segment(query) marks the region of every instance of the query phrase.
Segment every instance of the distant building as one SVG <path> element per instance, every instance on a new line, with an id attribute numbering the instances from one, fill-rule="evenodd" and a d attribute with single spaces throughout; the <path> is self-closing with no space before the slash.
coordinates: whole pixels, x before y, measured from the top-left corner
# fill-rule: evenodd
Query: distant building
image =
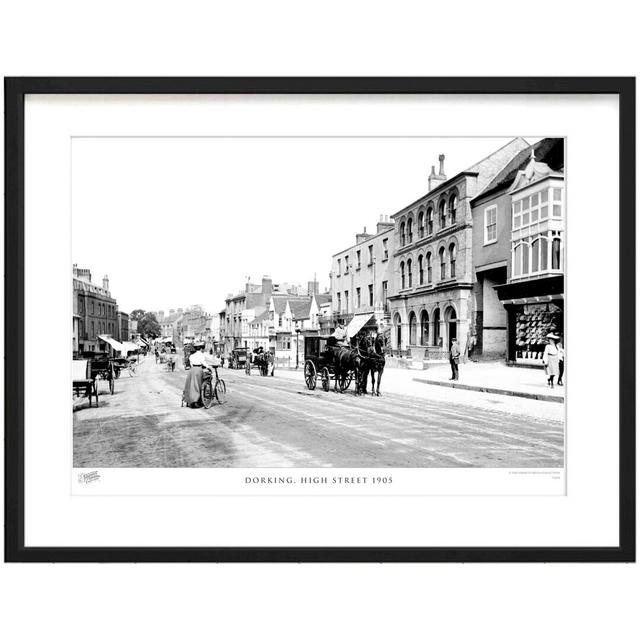
<path id="1" fill-rule="evenodd" d="M 107 343 L 99 339 L 98 335 L 108 335 L 114 337 L 119 333 L 118 316 L 118 309 L 116 299 L 111 296 L 108 276 L 104 275 L 101 286 L 93 284 L 90 270 L 81 268 L 73 264 L 73 321 L 72 325 L 73 337 L 73 349 L 74 355 L 80 354 L 85 351 L 108 351 Z"/>
<path id="2" fill-rule="evenodd" d="M 248 347 L 251 336 L 250 323 L 267 309 L 268 302 L 272 294 L 273 284 L 271 277 L 264 275 L 260 286 L 247 282 L 243 291 L 235 295 L 229 294 L 225 302 L 224 321 L 220 327 L 222 351 L 228 356 L 235 347 Z"/>
<path id="3" fill-rule="evenodd" d="M 323 318 L 322 325 L 324 334 L 338 326 L 347 326 L 355 316 L 358 316 L 358 326 L 362 327 L 366 323 L 373 328 L 384 330 L 388 324 L 389 316 L 389 305 L 388 300 L 393 283 L 393 258 L 395 246 L 394 231 L 394 223 L 382 215 L 374 234 L 367 234 L 366 229 L 355 236 L 356 244 L 333 255 L 330 279 L 332 306 L 332 315 L 330 319 Z"/>
<path id="4" fill-rule="evenodd" d="M 118 333 L 114 336 L 117 340 L 121 342 L 125 341 L 129 341 L 129 314 L 122 312 L 117 312 L 117 321 Z"/>

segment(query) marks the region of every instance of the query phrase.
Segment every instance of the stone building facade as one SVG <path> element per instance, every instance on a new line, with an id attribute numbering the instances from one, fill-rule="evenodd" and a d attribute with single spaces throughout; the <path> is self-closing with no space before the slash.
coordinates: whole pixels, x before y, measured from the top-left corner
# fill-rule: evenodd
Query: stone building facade
<path id="1" fill-rule="evenodd" d="M 393 256 L 393 294 L 389 296 L 391 323 L 391 345 L 395 354 L 409 356 L 415 359 L 445 359 L 453 337 L 458 340 L 463 350 L 471 333 L 475 315 L 474 278 L 472 254 L 473 238 L 472 234 L 473 222 L 471 202 L 512 159 L 518 153 L 529 146 L 523 138 L 516 138 L 476 164 L 449 179 L 444 174 L 444 154 L 439 157 L 440 169 L 437 175 L 433 166 L 429 181 L 429 192 L 391 217 L 394 222 L 395 248 Z"/>

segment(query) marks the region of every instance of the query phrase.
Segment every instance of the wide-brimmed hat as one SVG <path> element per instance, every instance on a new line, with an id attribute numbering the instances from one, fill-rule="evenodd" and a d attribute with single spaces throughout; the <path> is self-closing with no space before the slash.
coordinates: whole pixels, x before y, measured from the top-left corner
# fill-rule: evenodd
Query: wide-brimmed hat
<path id="1" fill-rule="evenodd" d="M 556 340 L 560 340 L 560 336 L 557 335 L 553 333 L 548 333 L 550 334 L 547 334 L 546 338 Z"/>

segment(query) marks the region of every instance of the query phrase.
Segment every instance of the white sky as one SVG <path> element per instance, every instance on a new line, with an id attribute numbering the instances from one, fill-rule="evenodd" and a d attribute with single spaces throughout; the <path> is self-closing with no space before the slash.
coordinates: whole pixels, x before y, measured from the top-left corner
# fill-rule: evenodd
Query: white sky
<path id="1" fill-rule="evenodd" d="M 257 283 L 265 273 L 272 276 L 274 281 L 305 284 L 316 272 L 322 290 L 327 287 L 332 255 L 355 243 L 355 234 L 365 227 L 372 233 L 381 214 L 391 215 L 426 193 L 431 165 L 438 167 L 438 154 L 445 153 L 445 172 L 450 178 L 505 144 L 509 138 L 75 138 L 72 149 L 72 259 L 81 267 L 90 268 L 94 281 L 100 284 L 105 273 L 109 275 L 111 292 L 124 312 L 138 308 L 157 310 L 200 304 L 213 313 L 223 308 L 226 295 L 241 290 L 248 276 Z"/>

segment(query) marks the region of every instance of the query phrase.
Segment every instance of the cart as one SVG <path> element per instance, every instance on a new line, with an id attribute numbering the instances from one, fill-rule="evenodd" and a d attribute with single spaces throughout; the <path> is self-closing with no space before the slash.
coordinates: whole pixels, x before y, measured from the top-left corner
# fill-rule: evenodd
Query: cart
<path id="1" fill-rule="evenodd" d="M 246 365 L 248 360 L 248 349 L 245 347 L 241 347 L 232 349 L 231 355 L 229 361 L 229 369 L 246 369 Z"/>
<path id="2" fill-rule="evenodd" d="M 332 380 L 337 383 L 341 391 L 345 391 L 350 385 L 353 378 L 353 372 L 349 373 L 344 381 L 337 378 L 331 351 L 327 347 L 327 336 L 304 336 L 304 378 L 306 386 L 310 390 L 314 390 L 317 385 L 318 378 L 320 378 L 322 390 L 329 392 Z"/>
<path id="3" fill-rule="evenodd" d="M 107 382 L 110 394 L 114 394 L 116 374 L 116 368 L 113 358 L 109 358 L 106 353 L 85 351 L 82 356 L 91 361 L 90 374 L 95 384 L 97 398 L 97 380 L 103 380 Z"/>

